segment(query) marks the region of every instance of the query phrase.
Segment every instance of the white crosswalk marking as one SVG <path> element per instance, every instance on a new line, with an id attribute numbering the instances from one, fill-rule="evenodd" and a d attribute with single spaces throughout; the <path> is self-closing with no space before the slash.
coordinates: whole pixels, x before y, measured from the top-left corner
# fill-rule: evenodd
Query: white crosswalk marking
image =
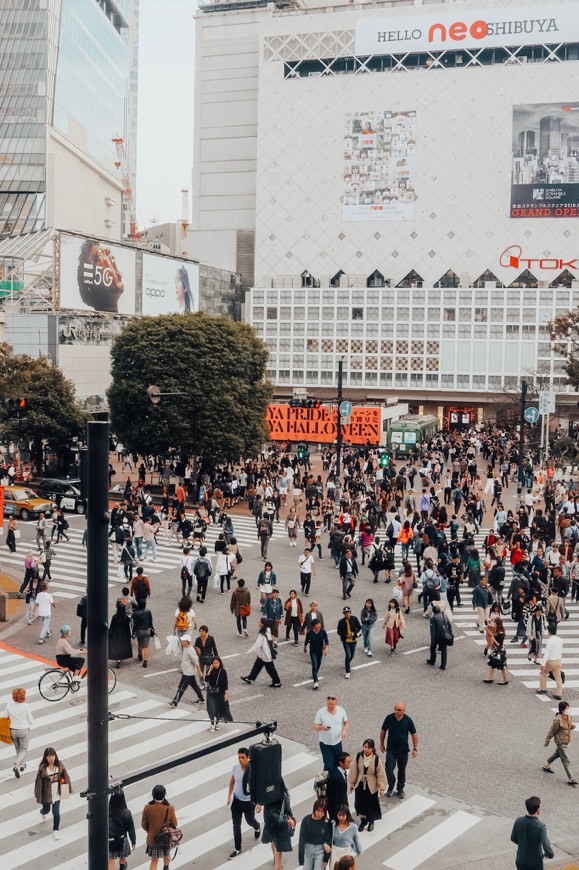
<path id="1" fill-rule="evenodd" d="M 34 718 L 26 770 L 18 781 L 12 774 L 13 747 L 0 745 L 0 844 L 2 870 L 37 870 L 85 870 L 88 865 L 86 850 L 87 835 L 86 802 L 79 794 L 86 786 L 86 691 L 84 686 L 78 695 L 51 703 L 39 696 L 37 682 L 47 665 L 0 648 L 0 710 L 15 686 L 25 685 Z M 110 709 L 135 718 L 111 721 L 109 732 L 111 774 L 120 778 L 154 763 L 181 756 L 192 749 L 219 743 L 221 737 L 241 733 L 247 727 L 240 723 L 230 723 L 217 734 L 210 734 L 205 711 L 183 703 L 176 710 L 169 708 L 165 700 L 120 684 L 110 698 Z M 163 778 L 185 836 L 173 865 L 176 869 L 197 863 L 206 870 L 229 867 L 227 856 L 233 847 L 231 817 L 226 803 L 227 787 L 236 749 L 224 748 L 213 755 L 167 772 Z M 420 816 L 422 835 L 413 855 L 435 856 L 447 844 L 468 832 L 464 819 L 478 820 L 477 816 L 460 809 L 444 810 L 438 800 L 421 794 L 410 794 L 404 802 L 384 801 L 383 818 L 375 823 L 374 831 L 361 834 L 365 856 L 372 856 L 376 868 L 389 856 L 387 866 L 398 867 L 412 831 L 411 823 Z M 53 846 L 50 823 L 42 825 L 33 794 L 33 781 L 43 749 L 50 743 L 54 744 L 73 781 L 73 795 L 62 804 L 61 838 L 57 850 Z M 292 806 L 299 821 L 310 811 L 315 797 L 312 781 L 321 768 L 321 758 L 304 751 L 301 745 L 279 738 L 284 746 L 283 775 L 290 791 Z M 147 779 L 126 788 L 127 803 L 136 820 L 137 848 L 131 867 L 148 870 L 149 860 L 144 853 L 145 837 L 139 823 L 142 808 L 149 799 L 154 780 Z M 244 829 L 244 851 L 234 864 L 240 870 L 257 870 L 271 864 L 271 848 L 255 841 L 252 831 Z M 298 826 L 294 840 L 294 854 L 285 858 L 288 869 L 297 867 Z M 429 836 L 423 832 L 425 825 L 432 832 L 426 846 L 420 842 Z M 456 836 L 445 833 L 445 822 Z M 418 867 L 416 859 L 404 867 Z"/>

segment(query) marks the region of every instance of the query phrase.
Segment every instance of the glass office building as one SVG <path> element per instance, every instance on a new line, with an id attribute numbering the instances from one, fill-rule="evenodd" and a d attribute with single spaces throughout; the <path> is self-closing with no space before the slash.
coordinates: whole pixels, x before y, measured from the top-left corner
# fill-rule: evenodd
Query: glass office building
<path id="1" fill-rule="evenodd" d="M 0 56 L 0 238 L 44 229 L 50 196 L 61 194 L 51 190 L 50 153 L 51 130 L 58 136 L 60 169 L 65 161 L 63 149 L 86 163 L 87 169 L 104 170 L 114 181 L 116 154 L 113 138 L 126 139 L 135 125 L 128 112 L 136 113 L 136 100 L 129 97 L 131 88 L 136 89 L 136 80 L 130 78 L 129 22 L 136 28 L 137 0 L 0 0 L 0 39 L 3 47 Z"/>

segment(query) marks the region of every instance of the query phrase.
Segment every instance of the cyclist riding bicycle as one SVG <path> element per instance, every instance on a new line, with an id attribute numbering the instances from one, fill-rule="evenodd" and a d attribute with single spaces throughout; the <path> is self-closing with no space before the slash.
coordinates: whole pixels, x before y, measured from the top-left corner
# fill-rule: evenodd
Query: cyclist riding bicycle
<path id="1" fill-rule="evenodd" d="M 85 658 L 81 656 L 83 650 L 73 648 L 69 642 L 69 638 L 71 634 L 71 627 L 67 625 L 60 626 L 60 637 L 56 645 L 56 661 L 61 668 L 65 668 L 73 672 L 73 681 L 80 681 L 81 677 L 81 671 L 85 662 Z"/>

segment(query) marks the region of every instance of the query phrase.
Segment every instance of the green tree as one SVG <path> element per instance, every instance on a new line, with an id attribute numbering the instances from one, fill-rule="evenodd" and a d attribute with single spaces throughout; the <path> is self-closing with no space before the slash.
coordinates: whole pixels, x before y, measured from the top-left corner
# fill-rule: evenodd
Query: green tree
<path id="1" fill-rule="evenodd" d="M 566 361 L 563 367 L 570 382 L 575 389 L 579 389 L 579 309 L 574 309 L 568 313 L 556 318 L 548 324 L 547 328 L 556 353 Z"/>
<path id="2" fill-rule="evenodd" d="M 131 321 L 115 341 L 112 350 L 112 384 L 108 391 L 112 429 L 128 450 L 165 455 L 172 449 L 185 456 L 199 456 L 208 461 L 235 461 L 241 456 L 255 456 L 267 436 L 265 412 L 270 396 L 270 386 L 265 379 L 267 351 L 250 326 L 224 318 L 195 313 L 147 317 Z M 158 405 L 153 405 L 145 392 L 150 385 L 157 385 L 162 392 L 184 394 L 162 397 Z"/>
<path id="3" fill-rule="evenodd" d="M 0 396 L 3 400 L 24 397 L 27 401 L 26 408 L 17 413 L 8 410 L 2 401 L 0 408 L 0 438 L 5 445 L 11 442 L 30 445 L 33 462 L 38 470 L 42 470 L 43 456 L 43 442 L 57 455 L 59 468 L 64 473 L 68 471 L 72 438 L 83 436 L 87 417 L 76 402 L 72 383 L 66 379 L 58 367 L 52 364 L 47 357 L 33 358 L 26 355 L 13 355 L 9 345 L 0 343 Z"/>

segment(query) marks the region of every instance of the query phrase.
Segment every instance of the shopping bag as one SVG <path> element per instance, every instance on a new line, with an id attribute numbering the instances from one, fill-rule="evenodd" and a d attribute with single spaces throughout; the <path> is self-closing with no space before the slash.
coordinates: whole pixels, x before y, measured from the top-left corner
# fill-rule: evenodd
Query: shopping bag
<path id="1" fill-rule="evenodd" d="M 153 640 L 154 640 L 154 648 L 157 650 L 161 649 L 161 643 L 157 635 L 156 634 Z"/>
<path id="2" fill-rule="evenodd" d="M 60 799 L 69 799 L 71 792 L 70 787 L 66 781 L 60 781 Z"/>
<path id="3" fill-rule="evenodd" d="M 0 717 L 0 742 L 10 745 L 13 743 L 10 731 L 10 721 L 9 717 Z"/>
<path id="4" fill-rule="evenodd" d="M 16 540 L 19 540 L 21 537 L 20 529 L 19 531 L 18 529 L 14 531 L 14 536 Z"/>
<path id="5" fill-rule="evenodd" d="M 166 638 L 167 640 L 166 655 L 170 655 L 179 656 L 181 649 L 179 640 L 176 635 L 171 635 Z"/>

